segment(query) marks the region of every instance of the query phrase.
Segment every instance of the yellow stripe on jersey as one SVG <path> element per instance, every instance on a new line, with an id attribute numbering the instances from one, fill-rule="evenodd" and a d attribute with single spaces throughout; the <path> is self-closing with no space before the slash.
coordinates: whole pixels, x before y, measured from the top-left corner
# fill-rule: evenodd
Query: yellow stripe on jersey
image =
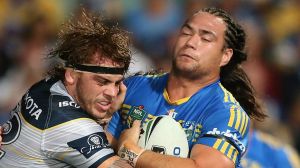
<path id="1" fill-rule="evenodd" d="M 231 160 L 235 163 L 236 163 L 237 155 L 238 155 L 238 151 L 236 150 L 234 150 L 232 159 Z"/>
<path id="2" fill-rule="evenodd" d="M 242 123 L 238 131 L 240 132 L 241 135 L 242 133 L 242 132 L 245 126 L 246 120 L 247 118 L 246 113 L 243 112 L 242 115 Z"/>
<path id="3" fill-rule="evenodd" d="M 224 155 L 226 151 L 229 144 L 229 143 L 225 141 L 220 151 L 220 153 L 221 151 Z"/>
<path id="4" fill-rule="evenodd" d="M 166 89 L 164 89 L 163 96 L 168 103 L 172 105 L 180 105 L 186 102 L 191 98 L 189 97 L 183 98 L 175 101 L 173 102 L 171 101 L 169 97 Z"/>
<path id="5" fill-rule="evenodd" d="M 235 163 L 237 158 L 237 156 L 239 153 L 237 149 L 229 143 L 227 141 L 219 139 L 217 139 L 213 146 L 213 148 L 219 151 L 225 155 L 231 160 Z"/>
<path id="6" fill-rule="evenodd" d="M 248 125 L 249 119 L 247 115 L 246 116 L 246 121 L 245 126 L 242 132 L 242 135 L 243 137 L 245 133 Z"/>
<path id="7" fill-rule="evenodd" d="M 23 123 L 27 126 L 34 130 L 39 131 L 37 132 L 42 132 L 43 130 L 36 127 L 32 125 L 28 122 L 27 121 L 23 116 L 22 113 L 18 113 L 21 115 L 19 115 Z"/>
<path id="8" fill-rule="evenodd" d="M 149 122 L 147 121 L 154 119 L 156 116 L 150 114 L 149 113 L 145 119 L 145 122 Z"/>
<path id="9" fill-rule="evenodd" d="M 237 110 L 237 119 L 235 124 L 235 128 L 237 131 L 240 125 L 241 119 L 241 112 L 240 108 L 237 108 L 236 112 Z"/>
<path id="10" fill-rule="evenodd" d="M 237 102 L 233 96 L 228 90 L 227 92 L 228 94 L 231 102 L 236 103 Z"/>
<path id="11" fill-rule="evenodd" d="M 56 125 L 51 127 L 44 130 L 50 131 L 49 130 L 57 129 L 55 128 L 61 127 L 68 124 L 75 122 L 78 122 L 80 120 L 89 120 L 93 122 L 95 122 L 95 120 L 88 118 L 80 118 L 72 120 Z"/>
<path id="12" fill-rule="evenodd" d="M 130 109 L 131 107 L 131 105 L 123 104 L 122 107 L 125 108 Z"/>
<path id="13" fill-rule="evenodd" d="M 300 159 L 297 153 L 294 149 L 289 146 L 286 146 L 284 149 L 284 150 L 288 157 L 287 158 L 290 162 L 293 168 L 299 168 L 300 166 Z"/>
<path id="14" fill-rule="evenodd" d="M 31 156 L 21 152 L 13 146 L 11 145 L 9 145 L 5 148 L 9 149 L 9 151 L 14 153 L 15 155 L 28 160 L 33 160 L 39 162 L 44 162 L 44 160 L 37 158 Z"/>
<path id="15" fill-rule="evenodd" d="M 233 125 L 233 124 L 235 117 L 235 105 L 232 105 L 230 109 L 230 117 L 228 125 L 230 127 L 234 126 Z"/>
<path id="16" fill-rule="evenodd" d="M 232 155 L 233 151 L 237 151 L 236 150 L 231 144 L 227 154 L 225 155 L 229 158 L 232 159 Z"/>
<path id="17" fill-rule="evenodd" d="M 60 152 L 57 157 L 58 160 L 67 161 L 65 160 L 66 156 L 68 156 L 70 153 L 70 151 L 74 151 L 74 149 L 73 149 L 69 147 L 69 148 L 64 151 L 65 152 Z"/>
<path id="18" fill-rule="evenodd" d="M 222 141 L 221 139 L 217 139 L 213 146 L 213 148 L 218 150 L 219 147 Z"/>
<path id="19" fill-rule="evenodd" d="M 229 102 L 229 100 L 228 91 L 223 87 L 221 83 L 219 83 L 219 85 L 221 88 L 224 94 L 224 102 Z"/>
<path id="20" fill-rule="evenodd" d="M 231 145 L 229 143 L 229 149 L 226 155 L 226 153 L 223 153 L 231 160 L 235 163 L 236 163 L 237 156 L 239 152 L 238 151 L 238 150 Z"/>

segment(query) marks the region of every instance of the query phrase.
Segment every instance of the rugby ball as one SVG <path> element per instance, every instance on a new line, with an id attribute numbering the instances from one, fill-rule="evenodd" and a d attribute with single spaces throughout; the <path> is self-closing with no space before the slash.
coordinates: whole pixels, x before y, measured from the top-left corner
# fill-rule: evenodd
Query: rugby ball
<path id="1" fill-rule="evenodd" d="M 171 116 L 159 116 L 149 121 L 148 121 L 143 125 L 138 143 L 139 146 L 145 149 L 154 151 L 161 154 L 170 155 L 183 158 L 187 158 L 189 153 L 189 148 L 186 134 L 180 124 L 174 120 Z"/>

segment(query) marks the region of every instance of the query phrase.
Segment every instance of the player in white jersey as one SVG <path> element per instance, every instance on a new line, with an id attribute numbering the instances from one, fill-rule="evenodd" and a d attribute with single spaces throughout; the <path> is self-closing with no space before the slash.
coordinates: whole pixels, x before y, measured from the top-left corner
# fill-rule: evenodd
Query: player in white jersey
<path id="1" fill-rule="evenodd" d="M 14 110 L 10 113 L 11 119 L 2 126 L 4 128 L 0 153 L 0 167 L 28 167 L 32 168 L 37 167 L 128 167 L 131 166 L 115 155 L 113 150 L 109 144 L 102 127 L 97 123 L 95 119 L 103 119 L 109 116 L 109 112 L 114 110 L 112 104 L 121 101 L 126 89 L 122 81 L 130 63 L 131 55 L 129 48 L 129 40 L 128 33 L 120 29 L 117 25 L 106 19 L 99 16 L 89 16 L 83 11 L 80 21 L 74 23 L 70 22 L 61 33 L 58 45 L 49 55 L 50 58 L 58 57 L 66 62 L 55 67 L 49 72 L 48 77 L 32 86 L 24 96 Z"/>

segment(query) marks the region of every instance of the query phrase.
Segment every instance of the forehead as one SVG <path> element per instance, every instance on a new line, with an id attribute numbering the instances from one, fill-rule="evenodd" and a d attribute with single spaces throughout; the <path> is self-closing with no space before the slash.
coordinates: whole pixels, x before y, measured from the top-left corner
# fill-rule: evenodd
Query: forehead
<path id="1" fill-rule="evenodd" d="M 224 33 L 226 29 L 226 25 L 224 21 L 221 18 L 205 12 L 198 12 L 190 18 L 187 22 L 193 29 L 200 30 L 205 30 L 214 32 L 217 35 L 221 34 L 220 35 L 224 34 Z"/>
<path id="2" fill-rule="evenodd" d="M 102 66 L 107 67 L 123 67 L 124 65 L 124 64 L 116 62 L 111 59 L 102 53 L 100 52 L 102 51 L 97 51 L 90 57 L 89 62 L 90 64 Z"/>
<path id="3" fill-rule="evenodd" d="M 111 82 L 118 82 L 123 80 L 124 78 L 124 76 L 123 75 L 115 74 L 102 74 L 90 73 L 91 76 L 93 80 L 98 81 L 103 81 L 103 80 Z"/>

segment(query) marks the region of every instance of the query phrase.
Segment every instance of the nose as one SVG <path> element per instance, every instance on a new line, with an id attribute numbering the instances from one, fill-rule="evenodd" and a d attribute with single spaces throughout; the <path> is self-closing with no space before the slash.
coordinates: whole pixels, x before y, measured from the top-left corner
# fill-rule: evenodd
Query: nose
<path id="1" fill-rule="evenodd" d="M 108 97 L 112 98 L 116 97 L 119 91 L 119 87 L 114 84 L 110 84 L 112 85 L 109 85 L 105 88 L 103 93 L 104 93 L 105 96 L 110 96 Z"/>
<path id="2" fill-rule="evenodd" d="M 186 44 L 187 47 L 192 47 L 190 48 L 196 49 L 197 46 L 199 42 L 199 36 L 198 38 L 197 34 L 195 34 L 191 36 L 190 37 L 187 41 Z"/>

